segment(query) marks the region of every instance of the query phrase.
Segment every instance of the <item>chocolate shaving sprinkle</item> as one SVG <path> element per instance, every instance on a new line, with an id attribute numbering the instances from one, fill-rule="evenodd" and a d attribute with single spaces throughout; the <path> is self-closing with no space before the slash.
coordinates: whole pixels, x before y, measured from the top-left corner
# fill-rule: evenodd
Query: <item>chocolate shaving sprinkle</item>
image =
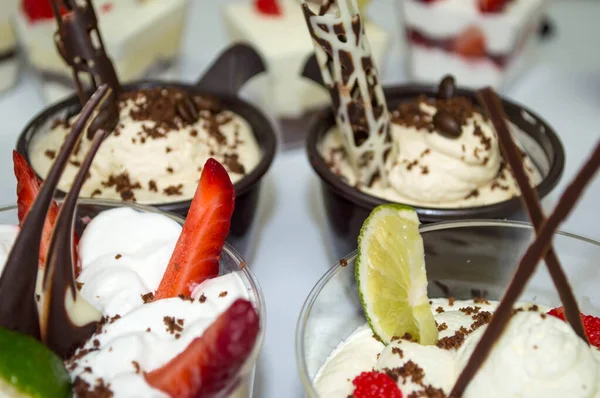
<path id="1" fill-rule="evenodd" d="M 44 153 L 45 156 L 52 160 L 56 157 L 56 151 L 52 150 L 46 150 Z"/>
<path id="2" fill-rule="evenodd" d="M 222 291 L 221 293 L 220 291 L 219 297 L 223 297 L 227 296 L 228 292 L 226 291 Z"/>
<path id="3" fill-rule="evenodd" d="M 83 288 L 84 284 L 85 283 L 79 282 L 76 281 L 75 284 L 77 289 L 80 290 Z"/>
<path id="4" fill-rule="evenodd" d="M 152 292 L 148 292 L 148 293 L 141 295 L 141 297 L 144 303 L 149 303 L 153 301 L 154 299 L 154 293 Z"/>
<path id="5" fill-rule="evenodd" d="M 168 187 L 163 190 L 163 193 L 169 196 L 175 196 L 182 195 L 182 193 L 181 191 L 183 187 L 183 184 L 178 184 L 177 186 L 173 185 L 168 186 Z"/>
<path id="6" fill-rule="evenodd" d="M 140 364 L 136 361 L 132 361 L 132 364 L 134 368 L 136 373 L 139 374 L 141 370 Z"/>
<path id="7" fill-rule="evenodd" d="M 118 260 L 123 256 L 120 254 L 116 254 L 115 257 L 116 260 Z"/>
<path id="8" fill-rule="evenodd" d="M 190 296 L 188 296 L 181 294 L 178 296 L 181 300 L 186 301 L 194 302 L 194 299 Z"/>
<path id="9" fill-rule="evenodd" d="M 137 189 L 141 189 L 141 186 L 139 182 L 133 183 L 130 179 L 128 172 L 124 172 L 116 175 L 110 175 L 107 181 L 102 182 L 102 186 L 109 188 L 114 187 L 115 191 L 120 194 L 123 200 L 135 200 L 135 196 L 132 190 Z"/>
<path id="10" fill-rule="evenodd" d="M 149 180 L 148 185 L 149 187 L 149 191 L 153 192 L 157 192 L 158 190 L 158 188 L 156 182 L 153 180 Z"/>
<path id="11" fill-rule="evenodd" d="M 177 321 L 174 317 L 166 316 L 163 319 L 164 324 L 166 325 L 166 329 L 170 334 L 174 335 L 183 331 L 183 328 Z"/>
<path id="12" fill-rule="evenodd" d="M 204 303 L 206 300 L 207 299 L 205 295 L 204 294 L 203 292 L 199 298 L 199 301 L 200 303 Z"/>

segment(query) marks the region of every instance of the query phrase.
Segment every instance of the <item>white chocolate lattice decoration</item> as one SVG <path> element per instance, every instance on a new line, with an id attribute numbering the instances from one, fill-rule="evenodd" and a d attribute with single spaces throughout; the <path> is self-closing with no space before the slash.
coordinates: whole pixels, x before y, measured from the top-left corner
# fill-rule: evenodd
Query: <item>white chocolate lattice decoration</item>
<path id="1" fill-rule="evenodd" d="M 372 60 L 370 47 L 364 31 L 364 26 L 359 11 L 357 0 L 336 0 L 325 0 L 316 14 L 306 0 L 302 0 L 302 5 L 311 36 L 315 45 L 315 52 L 324 83 L 328 87 L 332 100 L 337 124 L 342 136 L 346 151 L 359 183 L 366 185 L 370 185 L 374 177 L 379 176 L 383 185 L 388 184 L 384 166 L 386 157 L 392 148 L 389 132 L 390 119 L 383 91 L 376 68 Z"/>

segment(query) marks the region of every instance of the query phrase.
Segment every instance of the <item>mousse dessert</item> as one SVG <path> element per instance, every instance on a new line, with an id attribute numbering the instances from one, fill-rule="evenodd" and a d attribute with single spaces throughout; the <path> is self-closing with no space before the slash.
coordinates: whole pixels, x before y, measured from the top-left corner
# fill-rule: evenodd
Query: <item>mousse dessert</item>
<path id="1" fill-rule="evenodd" d="M 17 11 L 17 0 L 2 0 L 0 3 L 0 8 L 2 12 L 0 16 L 0 92 L 4 91 L 10 88 L 15 84 L 18 77 L 18 69 L 17 44 L 16 35 L 13 28 L 13 20 L 14 16 Z"/>
<path id="2" fill-rule="evenodd" d="M 240 116 L 224 108 L 217 99 L 197 96 L 180 89 L 164 87 L 122 92 L 118 99 L 119 123 L 100 148 L 81 192 L 82 197 L 115 199 L 155 204 L 189 200 L 193 197 L 203 165 L 210 156 L 224 165 L 235 184 L 254 169 L 261 159 L 261 153 L 251 126 Z M 45 178 L 72 125 L 78 116 L 65 120 L 55 120 L 47 132 L 39 132 L 31 143 L 29 149 L 29 157 L 35 171 Z M 70 189 L 71 183 L 91 145 L 91 140 L 85 135 L 80 144 L 72 154 L 58 187 L 65 192 Z M 194 111 L 188 112 L 187 106 L 191 106 Z"/>
<path id="3" fill-rule="evenodd" d="M 95 0 L 98 22 L 102 31 L 102 38 L 107 51 L 112 55 L 116 71 L 124 83 L 150 75 L 155 75 L 175 59 L 179 52 L 188 2 L 187 0 L 173 0 L 169 1 L 151 0 L 140 1 L 136 0 Z M 49 102 L 53 102 L 75 91 L 69 68 L 54 49 L 54 33 L 57 27 L 49 0 L 24 0 L 16 17 L 16 26 L 20 42 L 31 65 L 38 70 L 43 77 L 43 97 Z M 86 4 L 91 7 L 91 0 L 85 0 Z"/>
<path id="4" fill-rule="evenodd" d="M 313 52 L 313 48 L 298 0 L 247 0 L 243 2 L 233 3 L 224 7 L 224 17 L 231 40 L 235 42 L 249 42 L 261 55 L 267 64 L 268 72 L 268 83 L 263 97 L 266 106 L 273 107 L 273 111 L 279 118 L 294 119 L 301 118 L 306 112 L 328 105 L 327 92 L 320 87 L 300 78 L 300 74 L 307 60 Z M 365 21 L 365 28 L 369 35 L 376 65 L 382 67 L 385 61 L 389 42 L 389 35 L 372 21 Z M 335 7 L 334 2 L 329 0 L 324 2 L 313 1 L 315 9 L 322 3 L 328 7 Z M 367 2 L 361 1 L 365 7 Z"/>
<path id="5" fill-rule="evenodd" d="M 402 0 L 402 13 L 408 50 L 407 60 L 409 72 L 415 80 L 433 84 L 448 73 L 453 74 L 463 85 L 473 88 L 489 85 L 499 88 L 509 84 L 529 64 L 534 53 L 537 42 L 537 31 L 541 21 L 546 0 Z"/>
<path id="6" fill-rule="evenodd" d="M 100 103 L 109 97 L 109 89 L 102 85 L 85 107 L 59 152 L 46 180 L 42 184 L 22 156 L 14 152 L 20 226 L 0 226 L 2 264 L 0 271 L 0 345 L 10 330 L 9 341 L 29 338 L 28 347 L 39 340 L 63 361 L 68 377 L 65 385 L 64 372 L 37 369 L 61 395 L 38 391 L 40 386 L 33 376 L 23 373 L 26 366 L 1 367 L 0 395 L 16 390 L 24 396 L 188 397 L 193 396 L 211 397 L 230 396 L 247 374 L 248 359 L 256 349 L 261 326 L 249 288 L 244 284 L 241 271 L 219 275 L 219 261 L 228 232 L 235 199 L 234 188 L 226 170 L 213 158 L 206 162 L 184 227 L 164 214 L 144 212 L 125 207 L 104 211 L 89 221 L 81 237 L 75 236 L 72 228 L 77 198 L 95 154 L 109 132 L 99 128 L 62 205 L 52 202 L 52 194 L 67 162 L 91 116 L 104 117 Z M 249 393 L 236 391 L 234 397 Z M 55 360 L 51 364 L 56 370 L 58 366 Z"/>
<path id="7" fill-rule="evenodd" d="M 391 153 L 385 160 L 383 172 L 387 175 L 388 184 L 384 185 L 382 178 L 375 178 L 367 184 L 361 184 L 352 166 L 339 129 L 335 126 L 324 137 L 320 144 L 319 151 L 331 170 L 347 184 L 373 196 L 390 201 L 425 207 L 452 208 L 481 206 L 501 202 L 519 195 L 519 187 L 503 159 L 495 132 L 488 118 L 482 114 L 481 109 L 468 98 L 455 95 L 448 97 L 439 94 L 437 98 L 418 97 L 403 103 L 391 111 L 390 119 Z M 524 152 L 524 164 L 531 185 L 536 186 L 541 180 L 541 175 L 529 157 Z M 446 77 L 441 84 L 441 92 L 446 85 L 453 85 L 453 78 Z M 516 133 L 520 130 L 515 126 L 510 127 Z"/>
<path id="8" fill-rule="evenodd" d="M 355 272 L 359 295 L 367 323 L 353 332 L 332 351 L 315 376 L 313 386 L 320 397 L 384 397 L 388 398 L 417 397 L 443 398 L 516 397 L 599 397 L 600 390 L 600 317 L 580 313 L 577 302 L 552 244 L 553 233 L 567 217 L 600 167 L 600 142 L 559 200 L 554 213 L 547 218 L 543 214 L 535 191 L 530 187 L 519 149 L 512 139 L 499 99 L 489 88 L 478 94 L 492 120 L 508 162 L 514 171 L 537 236 L 525 251 L 501 300 L 495 301 L 479 297 L 469 300 L 456 300 L 452 297 L 428 299 L 423 240 L 419 233 L 419 221 L 415 209 L 395 204 L 381 205 L 374 210 L 363 226 L 358 242 Z M 542 258 L 562 303 L 562 307 L 552 308 L 538 304 L 517 302 Z"/>

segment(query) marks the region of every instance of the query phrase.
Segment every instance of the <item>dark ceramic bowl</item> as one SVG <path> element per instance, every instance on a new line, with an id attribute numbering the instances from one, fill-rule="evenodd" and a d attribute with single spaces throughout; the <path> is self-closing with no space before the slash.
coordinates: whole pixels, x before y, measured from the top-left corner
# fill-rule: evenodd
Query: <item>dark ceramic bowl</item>
<path id="1" fill-rule="evenodd" d="M 162 87 L 179 88 L 197 95 L 208 95 L 218 99 L 223 108 L 238 114 L 250 124 L 262 154 L 261 160 L 251 172 L 235 184 L 236 198 L 235 208 L 231 222 L 231 228 L 227 241 L 245 256 L 251 244 L 250 236 L 257 209 L 260 191 L 261 180 L 269 168 L 275 156 L 276 138 L 274 130 L 270 122 L 262 112 L 237 96 L 237 91 L 243 83 L 256 74 L 265 70 L 262 65 L 256 67 L 252 73 L 245 71 L 246 75 L 224 89 L 215 85 L 214 81 L 223 81 L 226 76 L 215 76 L 215 70 L 221 70 L 226 69 L 222 61 L 227 59 L 229 49 L 210 69 L 197 84 L 189 84 L 177 82 L 144 81 L 122 86 L 124 91 L 131 91 L 145 88 Z M 81 108 L 77 95 L 74 95 L 47 108 L 37 115 L 33 119 L 24 129 L 17 142 L 17 149 L 31 165 L 29 157 L 29 147 L 36 134 L 43 133 L 49 130 L 53 120 L 62 119 L 78 114 Z M 161 210 L 173 213 L 185 217 L 191 204 L 191 199 L 177 202 L 147 204 Z M 58 191 L 56 196 L 61 197 L 66 193 Z M 244 47 L 244 51 L 248 51 L 248 47 Z M 257 56 L 251 53 L 251 57 Z M 252 61 L 258 61 L 255 57 Z"/>
<path id="2" fill-rule="evenodd" d="M 321 179 L 321 189 L 336 257 L 339 258 L 355 248 L 358 235 L 363 222 L 375 207 L 389 202 L 363 192 L 346 184 L 330 170 L 318 150 L 318 145 L 323 137 L 335 124 L 334 113 L 330 110 L 320 113 L 307 135 L 307 150 L 310 163 Z M 502 98 L 503 105 L 510 121 L 522 131 L 517 138 L 542 175 L 542 180 L 536 188 L 540 197 L 544 197 L 557 185 L 563 172 L 565 160 L 564 150 L 558 137 L 552 128 L 542 119 L 529 109 Z M 422 223 L 426 223 L 467 219 L 525 219 L 525 214 L 519 198 L 515 197 L 508 200 L 491 205 L 463 208 L 435 208 L 414 206 Z M 417 85 L 391 86 L 384 89 L 389 109 L 396 108 L 400 103 L 413 99 L 420 94 L 434 98 L 438 87 Z M 457 95 L 468 97 L 477 103 L 474 91 L 458 89 Z"/>

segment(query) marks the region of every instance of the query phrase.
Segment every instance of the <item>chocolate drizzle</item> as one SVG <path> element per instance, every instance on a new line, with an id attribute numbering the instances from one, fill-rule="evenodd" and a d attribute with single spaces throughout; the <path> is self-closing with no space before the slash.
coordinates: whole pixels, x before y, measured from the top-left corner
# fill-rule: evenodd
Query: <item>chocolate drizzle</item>
<path id="1" fill-rule="evenodd" d="M 0 326 L 29 335 L 37 339 L 41 338 L 40 329 L 40 322 L 35 298 L 36 290 L 36 283 L 39 266 L 39 255 L 42 232 L 48 210 L 52 200 L 55 189 L 72 152 L 85 128 L 93 115 L 110 94 L 110 90 L 106 85 L 102 85 L 83 108 L 73 128 L 65 140 L 60 152 L 57 156 L 35 200 L 23 222 L 22 227 L 8 256 L 3 273 L 0 277 Z M 72 257 L 68 263 L 72 273 L 73 265 Z M 71 245 L 68 245 L 66 251 L 71 255 Z M 67 332 L 63 338 L 70 338 Z"/>
<path id="2" fill-rule="evenodd" d="M 504 330 L 512 315 L 515 302 L 523 292 L 527 283 L 535 271 L 537 264 L 548 252 L 551 247 L 551 240 L 558 226 L 565 220 L 576 204 L 586 187 L 591 181 L 600 167 L 600 141 L 588 160 L 563 193 L 554 211 L 541 227 L 536 227 L 537 236 L 524 254 L 508 287 L 491 321 L 457 380 L 450 394 L 451 397 L 460 398 L 470 382 L 487 357 Z M 488 90 L 480 92 L 480 96 L 486 105 L 494 110 L 489 115 L 494 118 L 502 115 L 504 111 L 497 109 L 498 101 L 488 101 L 490 93 Z M 570 288 L 562 271 L 557 276 L 564 279 L 557 287 L 566 289 Z M 559 292 L 562 299 L 566 292 Z M 572 292 L 568 292 L 566 296 L 572 296 Z M 517 173 L 514 178 L 519 178 Z"/>
<path id="3" fill-rule="evenodd" d="M 88 92 L 81 79 L 83 75 L 87 75 L 91 87 L 91 91 L 95 91 L 100 84 L 107 84 L 112 90 L 109 100 L 102 105 L 102 117 L 96 117 L 89 127 L 87 133 L 89 139 L 99 128 L 112 132 L 118 123 L 119 113 L 117 106 L 117 98 L 122 89 L 112 62 L 106 53 L 98 26 L 97 19 L 91 0 L 50 0 L 58 26 L 58 30 L 54 36 L 55 45 L 60 55 L 72 69 L 74 83 L 82 106 L 89 100 Z M 63 16 L 60 11 L 61 7 L 69 11 Z"/>

